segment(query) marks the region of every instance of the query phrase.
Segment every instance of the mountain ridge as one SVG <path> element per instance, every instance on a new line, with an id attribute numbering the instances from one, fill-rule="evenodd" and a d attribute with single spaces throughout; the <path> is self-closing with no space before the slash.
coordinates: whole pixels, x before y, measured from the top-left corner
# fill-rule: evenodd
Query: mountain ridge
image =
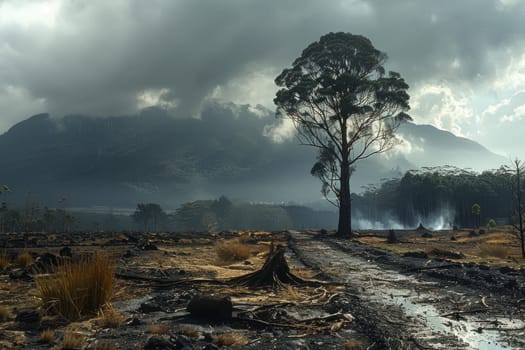
<path id="1" fill-rule="evenodd" d="M 0 136 L 0 155 L 3 165 L 1 181 L 16 190 L 10 196 L 22 202 L 22 193 L 30 192 L 39 200 L 51 202 L 64 195 L 70 197 L 73 205 L 131 205 L 143 201 L 158 202 L 173 206 L 192 199 L 217 197 L 223 194 L 241 199 L 280 202 L 312 202 L 320 199 L 320 182 L 308 173 L 316 158 L 315 149 L 298 145 L 294 138 L 277 144 L 263 134 L 267 125 L 273 122 L 270 111 L 265 118 L 259 110 L 254 112 L 249 106 L 229 105 L 214 103 L 205 108 L 200 119 L 186 118 L 174 118 L 161 109 L 153 108 L 131 116 L 99 118 L 83 116 L 69 116 L 56 120 L 47 114 L 35 115 L 15 125 Z M 352 181 L 353 190 L 358 192 L 361 186 L 399 175 L 412 168 L 423 166 L 444 165 L 441 155 L 457 163 L 462 159 L 466 165 L 482 162 L 498 165 L 503 159 L 472 140 L 462 139 L 432 126 L 411 124 L 400 127 L 400 134 L 413 149 L 411 153 L 393 152 L 360 162 Z M 465 150 L 456 149 L 467 146 Z"/>

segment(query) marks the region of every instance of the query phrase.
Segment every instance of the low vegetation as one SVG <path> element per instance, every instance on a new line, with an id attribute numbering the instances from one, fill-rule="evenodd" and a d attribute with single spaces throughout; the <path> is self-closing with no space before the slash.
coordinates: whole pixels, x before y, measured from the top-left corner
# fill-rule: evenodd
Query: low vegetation
<path id="1" fill-rule="evenodd" d="M 221 243 L 216 246 L 216 250 L 217 256 L 220 262 L 229 263 L 227 262 L 242 261 L 248 259 L 251 255 L 251 250 L 249 246 L 245 244 L 238 241 L 226 241 L 228 242 Z"/>
<path id="2" fill-rule="evenodd" d="M 8 268 L 10 264 L 10 262 L 9 257 L 8 257 L 6 252 L 4 251 L 0 251 L 0 270 L 3 270 Z"/>
<path id="3" fill-rule="evenodd" d="M 124 315 L 116 310 L 110 306 L 100 309 L 99 313 L 100 319 L 98 323 L 101 327 L 106 328 L 116 328 L 123 324 L 126 319 Z"/>
<path id="4" fill-rule="evenodd" d="M 16 258 L 16 262 L 21 266 L 26 267 L 32 265 L 34 261 L 34 259 L 31 253 L 25 250 L 22 250 L 24 251 L 19 252 Z"/>
<path id="5" fill-rule="evenodd" d="M 62 342 L 59 347 L 59 349 L 65 350 L 66 349 L 80 349 L 84 347 L 86 342 L 86 338 L 82 335 L 77 333 L 72 330 L 69 330 L 64 333 L 64 336 Z"/>
<path id="6" fill-rule="evenodd" d="M 49 275 L 40 276 L 35 279 L 39 295 L 44 305 L 52 311 L 68 320 L 72 321 L 77 320 L 86 315 L 96 314 L 102 306 L 108 303 L 112 294 L 114 279 L 115 265 L 111 258 L 105 255 L 94 255 L 89 257 L 85 257 L 75 262 L 65 262 L 59 266 L 53 274 Z"/>
<path id="7" fill-rule="evenodd" d="M 479 245 L 480 255 L 481 256 L 498 257 L 496 258 L 506 259 L 509 255 L 509 248 L 506 246 L 499 244 L 487 243 L 483 243 Z"/>
<path id="8" fill-rule="evenodd" d="M 233 333 L 224 333 L 213 335 L 212 336 L 212 340 L 214 344 L 220 347 L 227 346 L 225 347 L 234 346 L 243 346 L 247 344 L 248 342 L 248 338 L 244 335 L 239 333 L 235 333 L 231 332 Z"/>
<path id="9" fill-rule="evenodd" d="M 3 306 L 0 306 L 0 321 L 7 321 L 11 316 L 11 312 L 9 308 L 5 306 L 1 305 Z"/>
<path id="10" fill-rule="evenodd" d="M 161 323 L 159 324 L 150 324 L 147 328 L 146 332 L 150 334 L 155 334 L 160 335 L 165 334 L 168 332 L 169 328 L 166 324 Z"/>
<path id="11" fill-rule="evenodd" d="M 44 344 L 53 344 L 55 341 L 55 331 L 51 329 L 44 329 L 40 334 L 38 342 Z"/>

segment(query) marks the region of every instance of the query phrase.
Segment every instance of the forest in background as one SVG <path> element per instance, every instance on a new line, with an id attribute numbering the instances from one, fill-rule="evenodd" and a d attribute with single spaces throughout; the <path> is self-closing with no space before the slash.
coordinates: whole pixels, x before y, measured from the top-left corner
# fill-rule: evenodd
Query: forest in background
<path id="1" fill-rule="evenodd" d="M 410 229 L 422 224 L 431 229 L 486 226 L 492 218 L 498 224 L 508 224 L 512 222 L 515 208 L 515 199 L 512 184 L 512 175 L 502 168 L 479 173 L 450 166 L 441 166 L 408 171 L 401 178 L 385 180 L 378 185 L 368 185 L 361 194 L 352 194 L 353 212 L 357 229 Z M 234 229 L 245 230 L 270 230 L 314 228 L 319 229 L 334 229 L 337 221 L 337 212 L 327 210 L 315 210 L 305 206 L 262 203 L 252 203 L 233 200 L 221 195 L 218 199 L 199 200 L 185 203 L 172 212 L 166 211 L 157 203 L 139 203 L 134 213 L 130 215 L 69 210 L 64 206 L 60 208 L 51 208 L 30 202 L 23 207 L 10 207 L 5 201 L 0 207 L 0 232 L 22 231 L 41 231 L 56 232 L 72 230 L 113 231 L 128 230 L 151 231 L 208 231 Z M 479 206 L 479 213 L 472 212 L 475 204 Z"/>

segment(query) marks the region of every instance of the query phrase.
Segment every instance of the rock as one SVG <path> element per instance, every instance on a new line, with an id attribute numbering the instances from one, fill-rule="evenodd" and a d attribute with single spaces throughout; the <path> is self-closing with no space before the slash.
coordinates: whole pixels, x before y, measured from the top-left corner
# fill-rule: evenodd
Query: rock
<path id="1" fill-rule="evenodd" d="M 155 303 L 147 302 L 141 304 L 138 310 L 143 313 L 148 313 L 157 312 L 162 310 L 161 306 Z"/>
<path id="2" fill-rule="evenodd" d="M 517 271 L 511 268 L 506 266 L 503 266 L 499 268 L 498 271 L 503 274 L 507 274 L 516 272 Z"/>
<path id="3" fill-rule="evenodd" d="M 178 350 L 191 350 L 193 349 L 192 342 L 187 336 L 183 335 L 175 335 L 171 337 L 170 338 L 170 342 L 174 344 L 175 348 Z"/>
<path id="4" fill-rule="evenodd" d="M 219 297 L 204 295 L 196 295 L 189 303 L 186 310 L 194 317 L 200 319 L 210 321 L 224 321 L 232 318 L 233 306 L 230 297 Z"/>
<path id="5" fill-rule="evenodd" d="M 40 266 L 50 267 L 51 266 L 58 266 L 59 262 L 61 259 L 57 256 L 51 253 L 47 252 L 41 254 L 38 259 L 37 262 Z"/>
<path id="6" fill-rule="evenodd" d="M 126 325 L 131 326 L 138 326 L 143 324 L 143 323 L 139 318 L 133 317 L 131 320 L 126 323 Z"/>
<path id="7" fill-rule="evenodd" d="M 21 310 L 23 311 L 19 311 L 15 318 L 15 320 L 19 325 L 21 328 L 26 329 L 34 329 L 39 328 L 42 320 L 42 317 L 39 311 L 35 310 Z"/>
<path id="8" fill-rule="evenodd" d="M 146 342 L 143 348 L 145 350 L 179 350 L 177 347 L 168 340 L 161 336 L 154 335 L 149 338 Z"/>
<path id="9" fill-rule="evenodd" d="M 405 252 L 403 255 L 403 257 L 409 257 L 426 259 L 428 258 L 428 254 L 422 251 L 414 251 L 412 252 Z"/>
<path id="10" fill-rule="evenodd" d="M 71 257 L 73 256 L 71 248 L 67 246 L 65 246 L 59 251 L 59 255 L 62 257 Z"/>
<path id="11" fill-rule="evenodd" d="M 33 277 L 31 273 L 27 268 L 22 268 L 24 269 L 18 269 L 12 270 L 9 274 L 9 278 L 12 280 L 28 281 L 32 281 Z"/>

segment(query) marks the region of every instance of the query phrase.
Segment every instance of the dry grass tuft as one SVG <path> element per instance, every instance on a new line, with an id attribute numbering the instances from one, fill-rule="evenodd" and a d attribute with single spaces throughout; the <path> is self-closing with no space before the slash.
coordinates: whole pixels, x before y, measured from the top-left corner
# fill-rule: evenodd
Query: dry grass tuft
<path id="1" fill-rule="evenodd" d="M 184 335 L 190 338 L 197 338 L 200 336 L 201 332 L 199 328 L 191 326 L 185 325 L 180 325 L 175 331 L 175 333 L 179 334 Z"/>
<path id="2" fill-rule="evenodd" d="M 251 254 L 251 250 L 249 246 L 238 241 L 230 241 L 218 244 L 215 249 L 218 257 L 221 262 L 227 262 L 242 261 L 250 258 Z"/>
<path id="3" fill-rule="evenodd" d="M 67 261 L 58 266 L 54 274 L 37 277 L 36 280 L 37 289 L 40 297 L 46 307 L 68 320 L 73 321 L 80 319 L 82 316 L 95 314 L 101 307 L 109 302 L 112 292 L 114 280 L 115 264 L 107 255 L 95 255 L 94 256 L 82 258 L 80 261 L 74 262 Z"/>
<path id="4" fill-rule="evenodd" d="M 305 298 L 291 285 L 286 285 L 281 291 L 281 295 L 284 299 L 296 301 L 302 300 Z"/>
<path id="5" fill-rule="evenodd" d="M 75 331 L 69 330 L 64 333 L 64 336 L 62 342 L 59 347 L 59 349 L 79 349 L 83 348 L 86 342 L 86 338 L 82 335 L 74 332 Z"/>
<path id="6" fill-rule="evenodd" d="M 488 256 L 500 258 L 505 259 L 508 257 L 509 253 L 509 248 L 506 246 L 498 244 L 497 244 L 484 243 L 479 245 L 480 255 L 481 256 Z"/>
<path id="7" fill-rule="evenodd" d="M 10 265 L 10 260 L 5 251 L 1 251 L 0 254 L 0 270 L 2 270 L 7 269 Z"/>
<path id="8" fill-rule="evenodd" d="M 47 344 L 53 344 L 55 341 L 55 331 L 51 329 L 45 329 L 45 330 L 41 332 L 39 338 L 38 342 L 40 343 Z"/>
<path id="9" fill-rule="evenodd" d="M 225 346 L 243 346 L 247 344 L 248 343 L 248 339 L 245 335 L 238 333 L 224 333 L 220 334 L 212 335 L 212 342 L 216 345 L 220 347 Z"/>
<path id="10" fill-rule="evenodd" d="M 12 317 L 10 309 L 6 306 L 1 305 L 0 308 L 0 321 L 6 321 Z"/>
<path id="11" fill-rule="evenodd" d="M 165 334 L 168 332 L 169 328 L 166 324 L 151 324 L 147 326 L 146 333 L 160 335 Z"/>
<path id="12" fill-rule="evenodd" d="M 109 341 L 100 341 L 98 342 L 97 342 L 94 348 L 94 350 L 117 350 L 118 348 L 118 347 L 117 343 Z"/>
<path id="13" fill-rule="evenodd" d="M 354 350 L 363 349 L 364 347 L 364 345 L 362 341 L 355 339 L 347 339 L 345 343 L 344 348 L 350 350 Z"/>
<path id="14" fill-rule="evenodd" d="M 16 258 L 16 262 L 20 265 L 24 267 L 26 267 L 32 265 L 34 261 L 34 259 L 30 252 L 29 252 L 25 250 L 20 252 L 19 252 Z"/>
<path id="15" fill-rule="evenodd" d="M 116 328 L 122 325 L 126 319 L 124 315 L 111 307 L 112 306 L 108 306 L 100 309 L 99 314 L 100 319 L 98 322 L 99 325 L 104 328 Z"/>

